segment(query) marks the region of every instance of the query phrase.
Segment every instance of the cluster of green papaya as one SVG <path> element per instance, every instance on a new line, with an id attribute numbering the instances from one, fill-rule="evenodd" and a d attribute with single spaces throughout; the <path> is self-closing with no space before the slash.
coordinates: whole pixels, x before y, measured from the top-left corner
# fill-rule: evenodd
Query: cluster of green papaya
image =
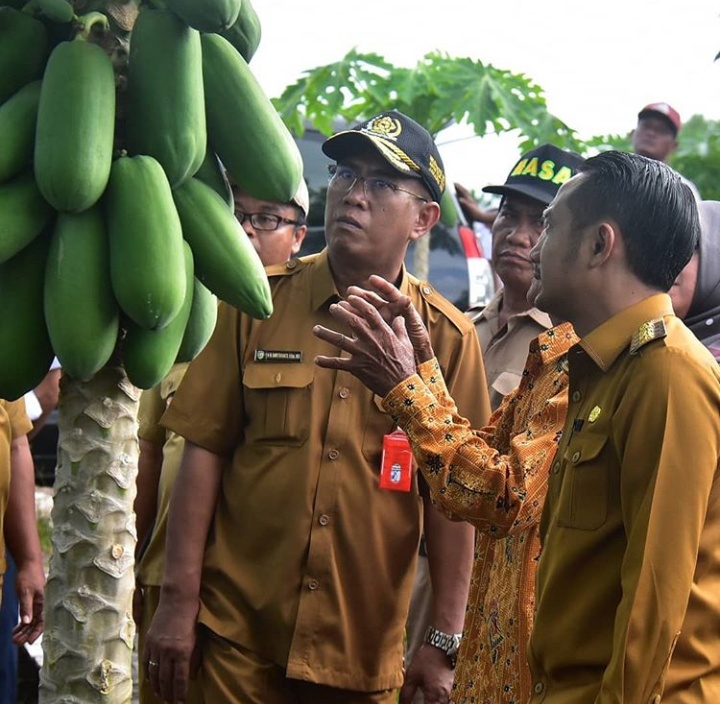
<path id="1" fill-rule="evenodd" d="M 189 361 L 206 345 L 215 323 L 218 297 L 257 318 L 268 318 L 273 308 L 263 265 L 235 217 L 225 168 L 241 188 L 261 199 L 290 202 L 302 178 L 302 162 L 297 146 L 248 66 L 260 38 L 260 24 L 249 0 L 141 0 L 130 32 L 121 38 L 113 33 L 106 10 L 113 0 L 94 0 L 91 11 L 79 17 L 75 9 L 88 0 L 0 0 L 0 398 L 15 398 L 37 385 L 56 355 L 68 375 L 85 381 L 119 354 L 131 382 L 144 389 L 159 381 L 176 361 Z"/>

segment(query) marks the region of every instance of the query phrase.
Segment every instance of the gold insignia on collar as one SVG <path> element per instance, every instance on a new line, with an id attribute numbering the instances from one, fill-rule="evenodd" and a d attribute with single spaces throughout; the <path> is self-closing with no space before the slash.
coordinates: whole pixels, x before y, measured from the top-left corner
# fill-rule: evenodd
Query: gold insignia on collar
<path id="1" fill-rule="evenodd" d="M 663 338 L 667 336 L 666 326 L 662 317 L 654 320 L 648 321 L 639 326 L 632 338 L 630 348 L 630 354 L 635 354 L 644 346 L 654 340 Z"/>
<path id="2" fill-rule="evenodd" d="M 589 414 L 588 419 L 590 423 L 594 423 L 599 417 L 601 414 L 601 408 L 598 406 L 594 406 L 596 407 L 593 407 Z"/>

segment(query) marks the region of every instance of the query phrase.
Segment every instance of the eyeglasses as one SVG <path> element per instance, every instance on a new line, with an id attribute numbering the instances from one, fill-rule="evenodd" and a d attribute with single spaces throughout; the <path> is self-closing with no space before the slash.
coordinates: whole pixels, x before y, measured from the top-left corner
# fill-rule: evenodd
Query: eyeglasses
<path id="1" fill-rule="evenodd" d="M 260 231 L 273 231 L 278 229 L 281 225 L 281 223 L 299 226 L 302 222 L 282 217 L 274 214 L 266 213 L 245 213 L 235 209 L 235 215 L 242 226 L 247 219 L 254 229 Z"/>
<path id="2" fill-rule="evenodd" d="M 350 192 L 358 181 L 362 181 L 364 194 L 367 199 L 377 202 L 387 201 L 393 197 L 396 193 L 401 192 L 408 194 L 421 201 L 427 203 L 428 199 L 401 187 L 395 183 L 384 178 L 359 176 L 354 170 L 346 166 L 333 164 L 328 166 L 330 177 L 328 190 L 346 194 Z"/>

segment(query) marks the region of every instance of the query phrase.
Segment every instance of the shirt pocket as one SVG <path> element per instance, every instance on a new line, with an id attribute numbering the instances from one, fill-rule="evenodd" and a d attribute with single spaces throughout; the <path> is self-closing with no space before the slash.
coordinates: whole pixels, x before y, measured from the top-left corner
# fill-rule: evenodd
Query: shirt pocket
<path id="1" fill-rule="evenodd" d="M 286 365 L 280 364 L 264 365 L 252 364 L 245 368 L 243 378 L 246 426 L 244 430 L 245 442 L 274 445 L 289 445 L 298 446 L 303 444 L 308 440 L 311 421 L 311 391 L 314 374 L 313 365 Z"/>
<path id="2" fill-rule="evenodd" d="M 382 401 L 382 397 L 373 394 L 373 402 L 367 405 L 367 416 L 364 425 L 362 444 L 362 453 L 366 460 L 374 465 L 379 473 L 383 444 L 383 440 L 385 435 L 393 431 L 396 427 L 390 415 L 383 410 Z"/>
<path id="3" fill-rule="evenodd" d="M 608 512 L 608 470 L 601 458 L 602 452 L 608 440 L 605 434 L 587 433 L 575 435 L 565 451 L 563 458 L 566 468 L 565 482 L 567 491 L 563 490 L 566 500 L 561 500 L 558 518 L 559 525 L 582 530 L 596 530 L 606 523 Z"/>

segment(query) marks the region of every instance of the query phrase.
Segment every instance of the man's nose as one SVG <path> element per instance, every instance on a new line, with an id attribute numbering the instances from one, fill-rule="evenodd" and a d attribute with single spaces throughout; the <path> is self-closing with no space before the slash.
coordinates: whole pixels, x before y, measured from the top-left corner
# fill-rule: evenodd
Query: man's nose
<path id="1" fill-rule="evenodd" d="M 539 237 L 541 230 L 537 225 L 526 219 L 522 219 L 514 226 L 508 234 L 506 239 L 513 244 L 530 248 L 536 243 Z"/>
<path id="2" fill-rule="evenodd" d="M 348 188 L 345 194 L 345 197 L 350 197 L 354 195 L 356 185 L 361 184 L 362 188 L 358 195 L 366 200 L 368 199 L 367 189 L 366 184 L 365 178 L 357 175 Z"/>

